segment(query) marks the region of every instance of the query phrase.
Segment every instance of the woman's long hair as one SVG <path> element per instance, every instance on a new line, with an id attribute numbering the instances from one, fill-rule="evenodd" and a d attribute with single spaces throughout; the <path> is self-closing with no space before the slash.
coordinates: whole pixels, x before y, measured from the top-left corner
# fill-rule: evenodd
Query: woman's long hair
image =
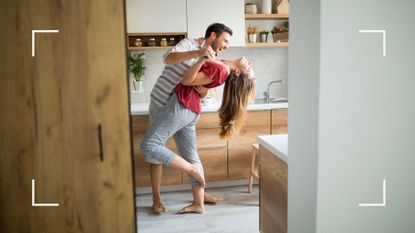
<path id="1" fill-rule="evenodd" d="M 219 110 L 220 123 L 221 129 L 220 136 L 222 139 L 226 139 L 238 133 L 241 127 L 246 115 L 248 103 L 254 98 L 255 94 L 255 82 L 252 73 L 242 73 L 238 76 L 235 76 L 234 72 L 231 72 L 225 83 L 223 95 L 222 104 Z"/>

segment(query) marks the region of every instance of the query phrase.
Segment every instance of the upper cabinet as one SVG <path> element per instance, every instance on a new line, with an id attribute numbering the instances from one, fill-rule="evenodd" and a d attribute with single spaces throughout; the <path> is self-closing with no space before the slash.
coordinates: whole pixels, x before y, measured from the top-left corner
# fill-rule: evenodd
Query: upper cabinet
<path id="1" fill-rule="evenodd" d="M 210 24 L 219 22 L 225 24 L 233 30 L 233 35 L 230 40 L 230 46 L 245 46 L 244 4 L 244 0 L 212 0 L 208 1 L 204 0 L 187 0 L 187 10 L 188 36 L 192 38 L 204 37 L 206 29 Z"/>
<path id="2" fill-rule="evenodd" d="M 165 33 L 180 32 L 187 32 L 186 7 L 186 0 L 126 0 L 127 26 L 127 33 L 150 33 L 161 32 Z M 193 0 L 187 2 L 193 2 Z"/>

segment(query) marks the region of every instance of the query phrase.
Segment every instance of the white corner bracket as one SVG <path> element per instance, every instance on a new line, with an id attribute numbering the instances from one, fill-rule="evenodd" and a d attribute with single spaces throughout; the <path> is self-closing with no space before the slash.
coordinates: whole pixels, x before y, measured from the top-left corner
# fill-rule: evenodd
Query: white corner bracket
<path id="1" fill-rule="evenodd" d="M 32 179 L 32 206 L 35 207 L 57 207 L 60 205 L 57 203 L 35 203 L 35 179 Z"/>
<path id="2" fill-rule="evenodd" d="M 386 205 L 386 179 L 383 179 L 383 199 L 382 203 L 359 203 L 359 207 L 385 207 Z"/>
<path id="3" fill-rule="evenodd" d="M 383 43 L 383 57 L 386 57 L 386 30 L 360 30 L 357 32 L 362 33 L 382 33 Z"/>
<path id="4" fill-rule="evenodd" d="M 59 30 L 32 30 L 32 57 L 35 57 L 35 34 L 38 33 L 59 33 Z"/>

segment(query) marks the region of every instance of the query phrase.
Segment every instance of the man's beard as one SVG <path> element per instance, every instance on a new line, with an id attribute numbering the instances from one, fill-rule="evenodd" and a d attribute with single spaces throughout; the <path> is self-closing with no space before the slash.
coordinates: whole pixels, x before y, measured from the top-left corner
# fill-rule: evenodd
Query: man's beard
<path id="1" fill-rule="evenodd" d="M 218 41 L 216 38 L 213 42 L 212 40 L 211 46 L 212 48 L 215 52 L 215 56 L 217 56 L 218 55 L 216 51 L 217 51 L 217 45 Z"/>

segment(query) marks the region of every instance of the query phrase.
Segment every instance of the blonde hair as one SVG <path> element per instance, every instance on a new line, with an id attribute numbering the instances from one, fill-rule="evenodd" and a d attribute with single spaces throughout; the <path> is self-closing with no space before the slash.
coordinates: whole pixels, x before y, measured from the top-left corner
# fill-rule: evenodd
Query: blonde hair
<path id="1" fill-rule="evenodd" d="M 226 139 L 238 133 L 241 127 L 246 115 L 248 103 L 254 98 L 255 94 L 255 83 L 252 72 L 248 73 L 242 73 L 237 77 L 234 72 L 231 72 L 225 83 L 223 95 L 222 104 L 219 110 L 220 123 L 221 131 L 219 135 L 222 139 Z"/>

